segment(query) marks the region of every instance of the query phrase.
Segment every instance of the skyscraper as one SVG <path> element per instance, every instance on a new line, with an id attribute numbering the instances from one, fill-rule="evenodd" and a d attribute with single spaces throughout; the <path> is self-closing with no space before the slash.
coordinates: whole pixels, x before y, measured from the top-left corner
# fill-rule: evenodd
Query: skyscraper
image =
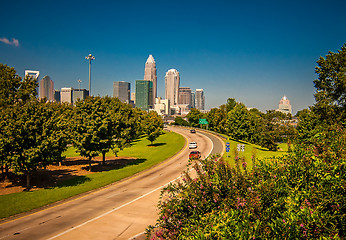
<path id="1" fill-rule="evenodd" d="M 292 111 L 292 107 L 290 103 L 290 101 L 286 96 L 282 96 L 284 97 L 280 100 L 279 105 L 279 109 L 276 110 L 282 112 L 286 114 L 290 113 L 291 115 Z"/>
<path id="2" fill-rule="evenodd" d="M 153 106 L 152 97 L 152 88 L 153 82 L 146 80 L 136 80 L 135 85 L 136 83 L 136 107 L 140 108 L 143 110 L 148 111 Z"/>
<path id="3" fill-rule="evenodd" d="M 192 107 L 191 102 L 191 89 L 188 87 L 180 87 L 179 89 L 178 104 L 185 104 L 189 105 L 189 109 L 190 108 Z"/>
<path id="4" fill-rule="evenodd" d="M 171 107 L 172 106 L 178 105 L 179 97 L 179 89 L 180 79 L 179 72 L 175 69 L 171 69 L 167 71 L 165 77 L 165 98 L 168 99 L 169 99 Z"/>
<path id="5" fill-rule="evenodd" d="M 155 98 L 157 98 L 157 75 L 156 64 L 154 59 L 152 55 L 149 55 L 149 56 L 145 64 L 145 67 L 144 80 L 151 81 L 152 83 L 152 101 L 151 99 L 152 106 L 155 102 Z"/>
<path id="6" fill-rule="evenodd" d="M 203 89 L 196 89 L 195 98 L 195 108 L 200 110 L 204 110 L 205 106 L 205 98 Z"/>
<path id="7" fill-rule="evenodd" d="M 131 98 L 131 92 L 130 88 L 131 86 L 129 82 L 119 81 L 121 82 L 113 82 L 113 97 L 118 97 L 121 102 L 130 103 Z"/>
<path id="8" fill-rule="evenodd" d="M 39 99 L 45 98 L 49 101 L 54 101 L 54 83 L 49 76 L 45 76 L 40 80 L 39 89 Z"/>

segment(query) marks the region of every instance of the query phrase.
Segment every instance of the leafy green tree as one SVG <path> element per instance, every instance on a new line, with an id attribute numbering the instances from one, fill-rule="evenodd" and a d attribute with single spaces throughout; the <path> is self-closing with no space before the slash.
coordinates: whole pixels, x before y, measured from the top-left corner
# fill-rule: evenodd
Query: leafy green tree
<path id="1" fill-rule="evenodd" d="M 215 131 L 221 133 L 225 133 L 226 131 L 225 127 L 226 121 L 226 113 L 224 110 L 216 108 L 212 108 L 208 113 L 207 116 L 207 120 L 209 124 L 209 127 L 208 125 L 209 130 Z"/>
<path id="2" fill-rule="evenodd" d="M 15 173 L 26 175 L 27 183 L 27 188 L 30 188 L 30 178 L 31 174 L 41 167 L 45 167 L 55 161 L 60 159 L 61 153 L 65 148 L 58 145 L 59 140 L 61 140 L 60 135 L 62 130 L 59 125 L 59 120 L 55 114 L 54 110 L 46 103 L 33 100 L 21 105 L 15 104 L 10 112 L 9 110 L 8 124 L 6 127 L 6 136 L 9 140 L 8 145 L 9 146 L 7 154 L 12 159 L 11 166 Z"/>
<path id="3" fill-rule="evenodd" d="M 72 129 L 74 135 L 74 139 L 73 143 L 80 155 L 86 157 L 89 162 L 89 171 L 91 171 L 91 162 L 92 158 L 98 156 L 101 151 L 102 153 L 102 147 L 104 147 L 100 142 L 104 132 L 107 132 L 107 126 L 108 122 L 104 118 L 104 109 L 102 106 L 102 101 L 100 97 L 89 97 L 82 101 L 78 101 L 74 109 L 74 113 Z"/>
<path id="4" fill-rule="evenodd" d="M 126 147 L 130 146 L 130 143 L 140 135 L 141 123 L 141 109 L 137 113 L 137 109 L 133 109 L 130 105 L 122 103 L 116 98 L 112 98 L 111 107 L 111 118 L 112 120 L 114 133 L 113 137 L 114 143 L 112 149 L 116 156 L 119 150 L 123 150 Z"/>
<path id="5" fill-rule="evenodd" d="M 8 107 L 16 103 L 24 103 L 31 99 L 35 98 L 37 95 L 36 89 L 38 85 L 37 81 L 33 77 L 26 76 L 23 81 L 22 78 L 16 73 L 15 69 L 8 66 L 0 63 L 0 108 Z"/>
<path id="6" fill-rule="evenodd" d="M 105 165 L 105 157 L 107 152 L 113 147 L 114 143 L 114 139 L 117 134 L 117 130 L 118 130 L 117 126 L 119 125 L 118 111 L 120 107 L 120 100 L 118 104 L 112 98 L 108 97 L 98 99 L 101 101 L 96 101 L 95 104 L 97 109 L 98 115 L 96 121 L 100 121 L 100 125 L 97 131 L 97 136 L 99 140 L 97 146 L 98 150 L 102 155 L 102 164 Z"/>
<path id="7" fill-rule="evenodd" d="M 226 107 L 226 111 L 227 113 L 232 110 L 234 109 L 234 108 L 237 104 L 236 100 L 233 98 L 228 98 L 227 100 Z"/>
<path id="8" fill-rule="evenodd" d="M 316 89 L 316 93 L 314 95 L 316 100 L 316 104 L 314 106 L 314 111 L 320 115 L 320 118 L 330 121 L 335 121 L 335 119 L 344 120 L 346 117 L 346 45 L 345 43 L 337 53 L 335 53 L 330 51 L 326 57 L 321 57 L 317 62 L 318 66 L 314 69 L 318 75 L 318 79 L 313 81 Z"/>
<path id="9" fill-rule="evenodd" d="M 14 105 L 17 104 L 24 105 L 28 100 L 35 99 L 36 95 L 37 95 L 36 88 L 38 85 L 35 78 L 34 80 L 32 77 L 25 76 L 24 80 L 16 73 L 15 69 L 3 64 L 0 64 L 0 130 L 0 157 L 1 161 L 2 177 L 5 169 L 8 174 L 9 167 L 10 169 L 12 162 L 12 157 L 13 151 L 11 150 L 12 146 L 13 139 L 10 138 L 11 134 L 11 129 L 14 125 L 8 125 L 14 120 L 8 117 L 13 115 Z"/>
<path id="10" fill-rule="evenodd" d="M 163 128 L 163 121 L 161 117 L 154 111 L 150 111 L 147 115 L 145 121 L 145 132 L 148 140 L 153 144 L 154 141 L 159 137 L 162 132 Z"/>
<path id="11" fill-rule="evenodd" d="M 190 125 L 190 126 L 194 127 L 198 127 L 199 125 L 199 119 L 201 119 L 205 118 L 204 114 L 200 112 L 201 111 L 195 108 L 192 108 L 188 114 L 186 115 L 188 116 L 186 116 Z"/>
<path id="12" fill-rule="evenodd" d="M 176 118 L 175 116 L 174 125 L 183 126 L 189 126 L 189 123 L 181 117 L 177 116 Z"/>
<path id="13" fill-rule="evenodd" d="M 233 138 L 237 140 L 248 140 L 251 134 L 249 130 L 251 129 L 250 122 L 250 115 L 245 106 L 245 105 L 241 104 L 237 104 L 232 110 L 228 112 L 226 124 L 228 132 L 229 135 Z"/>

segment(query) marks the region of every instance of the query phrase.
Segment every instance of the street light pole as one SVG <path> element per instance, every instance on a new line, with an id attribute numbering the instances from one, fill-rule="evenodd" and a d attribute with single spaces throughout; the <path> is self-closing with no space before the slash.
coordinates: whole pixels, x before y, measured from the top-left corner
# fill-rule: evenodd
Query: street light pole
<path id="1" fill-rule="evenodd" d="M 84 58 L 88 60 L 89 60 L 89 96 L 91 96 L 91 60 L 95 60 L 95 57 L 91 54 L 90 54 Z"/>

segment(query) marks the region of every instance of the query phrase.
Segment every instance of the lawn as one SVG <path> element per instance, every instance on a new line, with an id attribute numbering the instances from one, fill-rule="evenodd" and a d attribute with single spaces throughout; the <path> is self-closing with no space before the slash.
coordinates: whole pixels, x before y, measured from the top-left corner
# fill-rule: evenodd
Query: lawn
<path id="1" fill-rule="evenodd" d="M 246 161 L 248 167 L 251 168 L 252 166 L 252 162 L 251 157 L 254 153 L 255 155 L 257 160 L 267 160 L 272 159 L 276 157 L 280 157 L 288 153 L 287 152 L 288 147 L 286 143 L 282 143 L 278 145 L 279 149 L 278 151 L 270 151 L 264 148 L 257 145 L 242 141 L 238 141 L 230 138 L 227 140 L 224 139 L 224 144 L 229 143 L 230 147 L 229 146 L 230 149 L 228 153 L 226 151 L 223 155 L 224 159 L 225 159 L 229 162 L 231 166 L 235 166 L 235 153 L 237 148 L 237 144 L 244 144 L 245 147 L 244 152 L 239 152 L 239 157 L 244 157 Z"/>
<path id="2" fill-rule="evenodd" d="M 49 188 L 40 190 L 26 192 L 14 193 L 0 196 L 0 218 L 4 218 L 16 214 L 34 209 L 61 200 L 104 186 L 122 179 L 149 168 L 159 163 L 172 156 L 177 152 L 182 149 L 185 143 L 185 138 L 180 135 L 173 132 L 167 132 L 162 135 L 151 146 L 149 141 L 143 138 L 133 143 L 131 147 L 119 152 L 118 156 L 136 157 L 138 160 L 122 168 L 109 171 L 93 173 L 86 176 L 79 176 L 64 182 L 53 188 Z M 73 148 L 69 148 L 64 154 L 68 157 L 78 156 L 78 155 Z"/>

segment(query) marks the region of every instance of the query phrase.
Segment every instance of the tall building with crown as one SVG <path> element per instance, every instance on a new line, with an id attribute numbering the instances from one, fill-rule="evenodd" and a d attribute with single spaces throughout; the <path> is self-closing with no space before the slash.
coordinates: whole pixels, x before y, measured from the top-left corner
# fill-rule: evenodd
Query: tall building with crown
<path id="1" fill-rule="evenodd" d="M 145 67 L 144 80 L 151 81 L 152 83 L 152 100 L 150 101 L 152 104 L 155 103 L 155 98 L 157 98 L 157 75 L 156 64 L 154 59 L 152 55 L 150 54 L 145 64 Z"/>
<path id="2" fill-rule="evenodd" d="M 286 114 L 292 114 L 292 107 L 290 103 L 290 101 L 286 96 L 282 96 L 284 97 L 280 100 L 279 104 L 279 108 L 276 110 Z"/>
<path id="3" fill-rule="evenodd" d="M 167 71 L 165 77 L 165 99 L 167 99 L 170 101 L 170 105 L 173 106 L 178 105 L 179 103 L 179 89 L 180 79 L 179 72 L 175 69 L 171 69 Z"/>

